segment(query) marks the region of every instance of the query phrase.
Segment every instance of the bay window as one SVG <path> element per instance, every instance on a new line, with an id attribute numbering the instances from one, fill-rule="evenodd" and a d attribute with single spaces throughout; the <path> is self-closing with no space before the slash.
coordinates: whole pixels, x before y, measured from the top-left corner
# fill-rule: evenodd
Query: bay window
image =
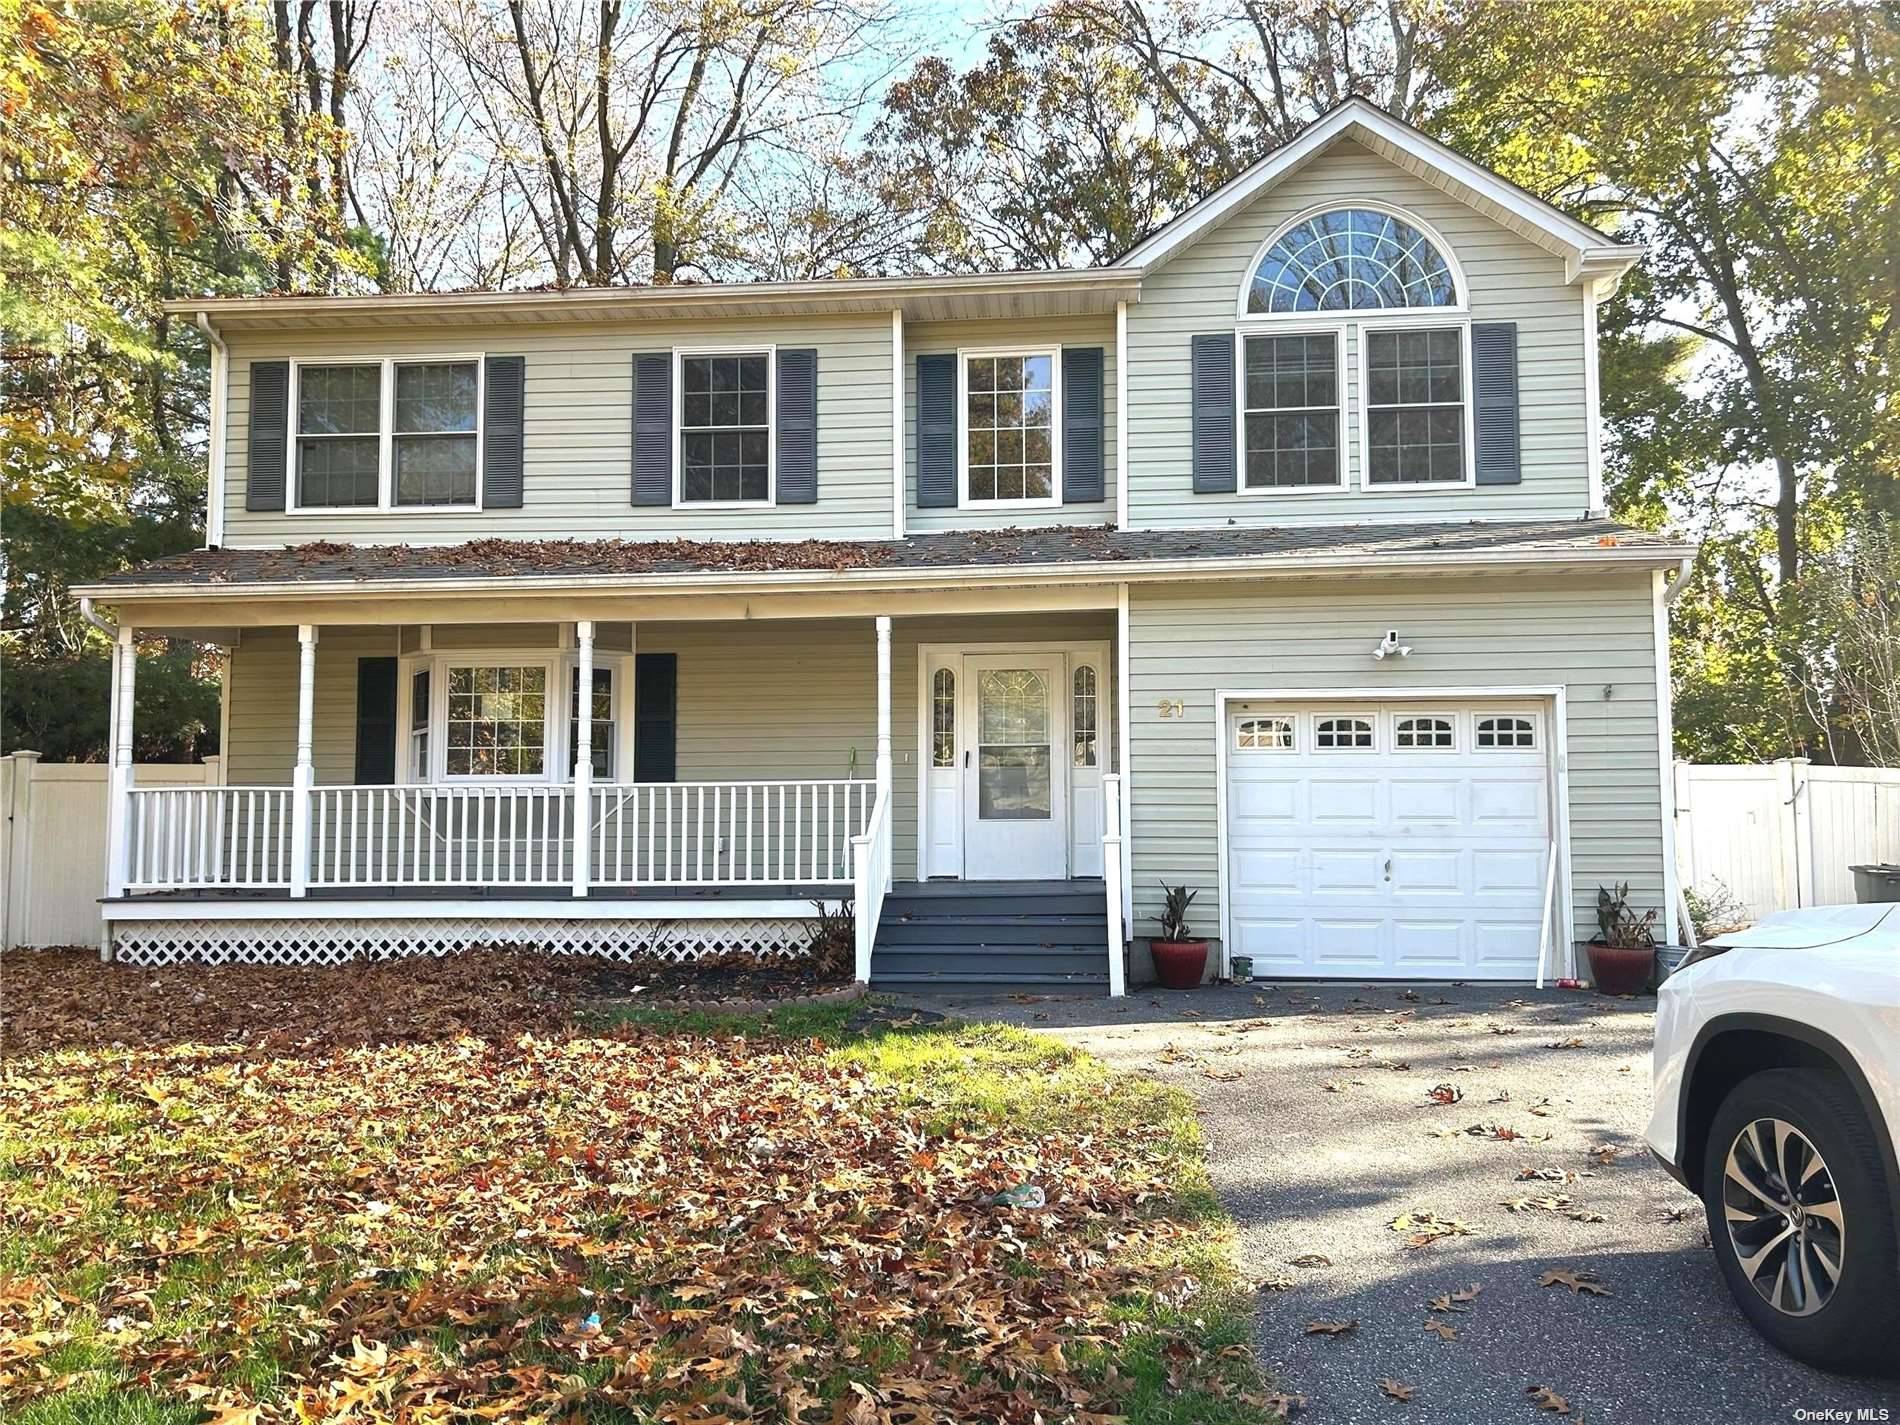
<path id="1" fill-rule="evenodd" d="M 447 670 L 447 706 L 444 726 L 445 772 L 450 777 L 497 776 L 539 778 L 546 773 L 548 667 L 541 664 L 450 663 Z"/>

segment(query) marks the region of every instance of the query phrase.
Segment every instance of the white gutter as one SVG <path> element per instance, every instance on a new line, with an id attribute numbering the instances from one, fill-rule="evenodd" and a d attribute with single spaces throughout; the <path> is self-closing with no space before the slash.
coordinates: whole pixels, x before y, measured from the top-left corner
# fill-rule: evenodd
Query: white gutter
<path id="1" fill-rule="evenodd" d="M 727 571 L 587 575 L 570 572 L 529 575 L 127 584 L 81 586 L 74 591 L 105 599 L 193 599 L 207 597 L 313 597 L 459 594 L 725 592 L 781 591 L 832 592 L 842 585 L 934 587 L 1000 586 L 1045 582 L 1083 584 L 1328 572 L 1393 572 L 1512 568 L 1618 567 L 1654 568 L 1667 563 L 1688 563 L 1681 546 L 1577 549 L 1553 554 L 1500 551 L 1420 554 L 1384 553 L 1343 558 L 1324 554 L 1053 562 L 949 568 L 917 565 L 839 570 L 790 570 L 737 574 Z"/>
<path id="2" fill-rule="evenodd" d="M 1685 556 L 1680 560 L 1676 578 L 1667 585 L 1664 596 L 1664 606 L 1671 606 L 1688 587 L 1693 563 L 1693 556 Z"/>
<path id="3" fill-rule="evenodd" d="M 102 633 L 116 646 L 119 632 L 118 626 L 95 612 L 93 597 L 83 595 L 79 601 L 79 610 L 83 620 Z"/>
<path id="4" fill-rule="evenodd" d="M 195 324 L 206 337 L 210 352 L 206 534 L 205 548 L 218 548 L 223 542 L 225 454 L 227 434 L 225 427 L 226 392 L 229 358 L 226 345 L 204 311 L 196 312 Z"/>

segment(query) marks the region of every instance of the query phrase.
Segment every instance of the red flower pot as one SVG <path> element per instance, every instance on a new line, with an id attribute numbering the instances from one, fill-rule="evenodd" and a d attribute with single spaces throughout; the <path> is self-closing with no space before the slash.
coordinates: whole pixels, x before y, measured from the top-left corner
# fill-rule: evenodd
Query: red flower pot
<path id="1" fill-rule="evenodd" d="M 1587 941 L 1585 945 L 1594 983 L 1600 992 L 1610 995 L 1632 995 L 1644 992 L 1648 987 L 1654 970 L 1655 954 L 1653 948 L 1618 948 Z"/>
<path id="2" fill-rule="evenodd" d="M 1162 986 L 1172 989 L 1193 989 L 1202 983 L 1206 967 L 1209 945 L 1206 940 L 1184 941 L 1153 940 L 1150 944 L 1156 975 Z"/>

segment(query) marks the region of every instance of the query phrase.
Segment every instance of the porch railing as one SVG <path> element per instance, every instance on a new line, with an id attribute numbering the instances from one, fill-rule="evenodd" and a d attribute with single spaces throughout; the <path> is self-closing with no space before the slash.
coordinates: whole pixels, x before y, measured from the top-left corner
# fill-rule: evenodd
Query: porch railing
<path id="1" fill-rule="evenodd" d="M 598 784 L 587 792 L 585 887 L 852 885 L 854 845 L 869 831 L 878 789 L 872 780 L 835 780 Z M 309 888 L 554 887 L 575 884 L 575 789 L 567 784 L 319 786 L 309 792 L 309 833 L 305 883 Z M 296 794 L 291 787 L 135 787 L 129 795 L 127 892 L 213 888 L 291 888 Z"/>
<path id="2" fill-rule="evenodd" d="M 568 884 L 572 871 L 572 788 L 556 784 L 448 785 L 414 786 L 326 786 L 311 789 L 310 887 L 549 886 Z"/>
<path id="3" fill-rule="evenodd" d="M 292 789 L 284 786 L 168 786 L 131 789 L 125 825 L 127 890 L 145 892 L 221 887 L 270 889 L 290 885 Z"/>
<path id="4" fill-rule="evenodd" d="M 656 783 L 595 785 L 591 791 L 589 880 L 603 886 L 749 885 L 761 883 L 850 884 L 852 844 L 868 827 L 877 784 L 866 780 L 805 780 L 801 781 Z"/>
<path id="5" fill-rule="evenodd" d="M 873 955 L 884 901 L 891 884 L 893 856 L 893 822 L 890 793 L 881 790 L 877 795 L 869 822 L 864 833 L 853 841 L 853 875 L 855 935 L 855 979 L 862 983 L 869 983 Z"/>

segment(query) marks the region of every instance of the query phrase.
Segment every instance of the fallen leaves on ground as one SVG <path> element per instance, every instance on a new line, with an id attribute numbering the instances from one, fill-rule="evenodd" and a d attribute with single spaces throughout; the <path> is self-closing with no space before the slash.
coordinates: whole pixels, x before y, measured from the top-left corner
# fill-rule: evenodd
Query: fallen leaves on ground
<path id="1" fill-rule="evenodd" d="M 1403 1403 L 1411 1401 L 1416 1390 L 1415 1386 L 1401 1382 L 1393 1378 L 1387 1377 L 1379 1381 L 1380 1388 L 1385 1395 L 1394 1400 Z"/>
<path id="2" fill-rule="evenodd" d="M 1606 1219 L 1603 1213 L 1577 1204 L 1567 1195 L 1560 1194 L 1537 1197 L 1523 1196 L 1501 1200 L 1499 1204 L 1514 1213 L 1538 1210 L 1562 1215 L 1573 1221 L 1591 1224 L 1603 1223 Z"/>
<path id="3" fill-rule="evenodd" d="M 1527 1387 L 1526 1392 L 1534 1405 L 1541 1409 L 1562 1415 L 1568 1415 L 1570 1411 L 1569 1403 L 1565 1398 L 1547 1386 L 1533 1384 Z"/>
<path id="4" fill-rule="evenodd" d="M 1479 1284 L 1473 1283 L 1463 1289 L 1447 1292 L 1433 1298 L 1428 1304 L 1428 1310 L 1446 1314 L 1468 1312 L 1471 1303 L 1475 1301 L 1483 1290 Z"/>
<path id="5" fill-rule="evenodd" d="M 1169 1215 L 1173 1153 L 1159 1125 L 1027 1126 L 936 1110 L 928 1084 L 907 1093 L 815 1040 L 632 1026 L 577 1028 L 570 989 L 581 962 L 494 952 L 323 969 L 129 969 L 69 953 L 8 955 L 6 1050 L 0 1065 L 0 1240 L 10 1241 L 14 1275 L 0 1283 L 0 1416 L 86 1380 L 196 1403 L 216 1425 L 314 1421 L 555 1421 L 602 1415 L 669 1421 L 1109 1420 L 1134 1379 L 1101 1366 L 1131 1334 L 1153 1341 L 1170 1383 L 1223 1389 L 1195 1343 L 1140 1305 L 1188 1302 L 1198 1289 L 1165 1248 L 1194 1229 Z M 1041 1211 L 987 1205 L 997 1192 L 1026 1183 L 1047 1193 Z"/>
<path id="6" fill-rule="evenodd" d="M 1441 1083 L 1429 1090 L 1428 1097 L 1431 1102 L 1443 1106 L 1453 1105 L 1462 1100 L 1463 1091 L 1451 1083 Z"/>
<path id="7" fill-rule="evenodd" d="M 1448 1342 L 1458 1339 L 1457 1329 L 1450 1323 L 1431 1317 L 1424 1322 L 1423 1330 L 1427 1332 L 1437 1334 L 1441 1340 Z"/>
<path id="8" fill-rule="evenodd" d="M 1338 1320 L 1329 1319 L 1308 1321 L 1305 1326 L 1305 1333 L 1311 1335 L 1338 1336 L 1355 1332 L 1359 1324 L 1356 1319 L 1348 1319 Z"/>
<path id="9" fill-rule="evenodd" d="M 1610 1291 L 1601 1285 L 1598 1277 L 1592 1272 L 1563 1269 L 1549 1269 L 1542 1274 L 1538 1283 L 1542 1288 L 1555 1285 L 1567 1287 L 1575 1294 L 1585 1294 L 1601 1296 L 1611 1296 Z"/>
<path id="10" fill-rule="evenodd" d="M 1468 1225 L 1457 1219 L 1441 1217 L 1430 1211 L 1402 1213 L 1388 1224 L 1390 1230 L 1406 1236 L 1406 1248 L 1414 1250 L 1429 1246 L 1445 1237 L 1474 1235 Z"/>
<path id="11" fill-rule="evenodd" d="M 1310 1253 L 1288 1259 L 1288 1265 L 1304 1268 L 1323 1268 L 1332 1265 L 1330 1258 L 1324 1255 L 1315 1253 Z"/>
<path id="12" fill-rule="evenodd" d="M 1289 1419 L 1294 1412 L 1305 1408 L 1308 1402 L 1305 1395 L 1281 1393 L 1268 1395 L 1263 1398 L 1262 1403 L 1269 1412 Z"/>

